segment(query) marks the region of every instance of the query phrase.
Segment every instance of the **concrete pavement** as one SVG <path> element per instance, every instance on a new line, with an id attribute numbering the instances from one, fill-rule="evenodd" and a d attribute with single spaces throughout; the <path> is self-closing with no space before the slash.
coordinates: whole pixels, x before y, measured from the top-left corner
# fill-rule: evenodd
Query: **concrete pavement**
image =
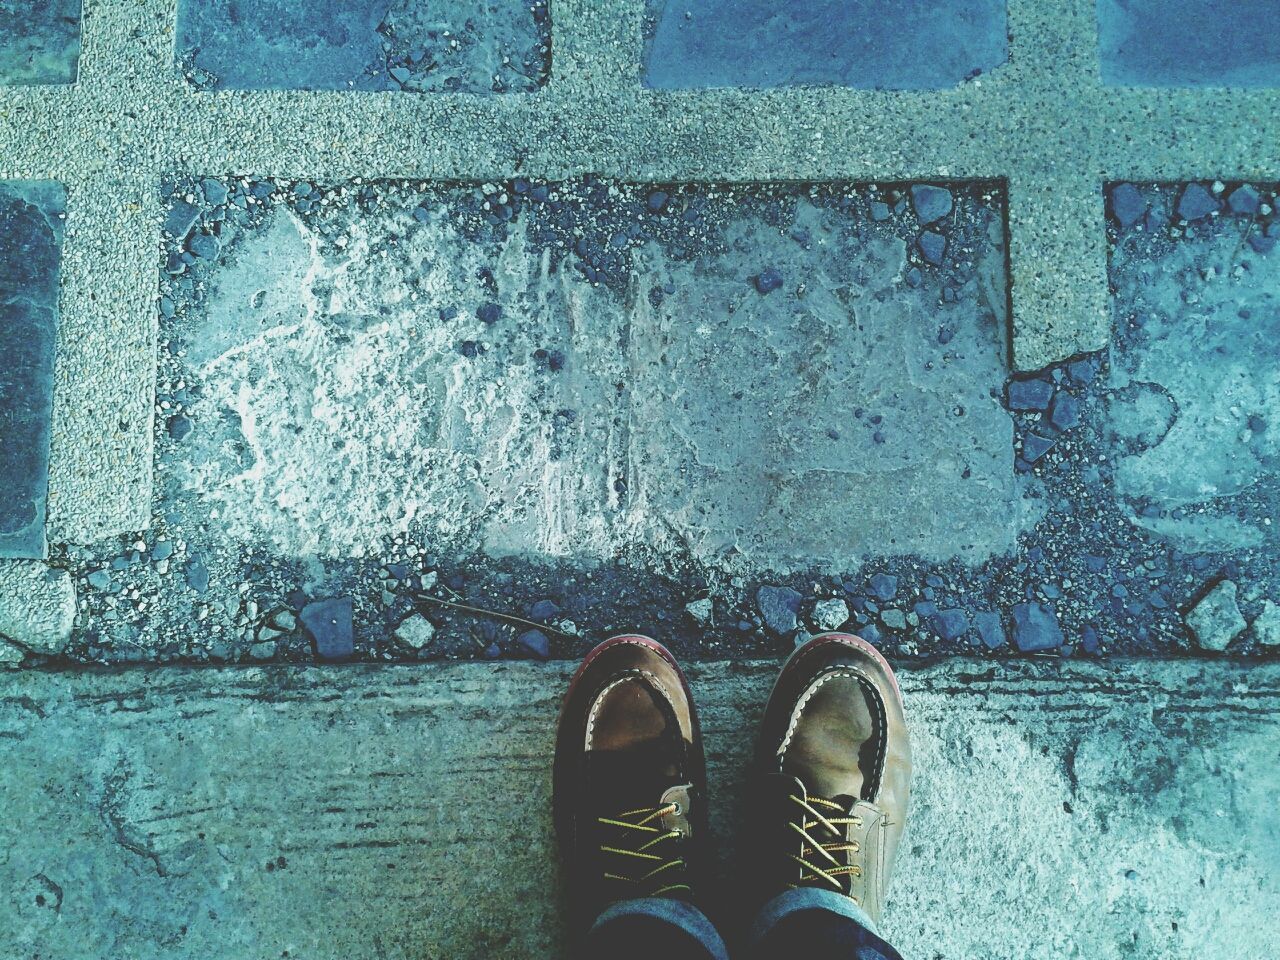
<path id="1" fill-rule="evenodd" d="M 294 958 L 553 957 L 561 944 L 549 804 L 549 756 L 559 696 L 571 664 L 503 663 L 331 668 L 140 669 L 103 673 L 11 672 L 0 684 L 0 956 L 72 958 Z M 988 664 L 962 660 L 902 672 L 918 763 L 913 808 L 884 926 L 907 957 L 1239 960 L 1280 954 L 1274 906 L 1280 893 L 1280 736 L 1280 667 L 1203 661 L 1078 663 L 1045 660 Z M 731 846 L 749 739 L 776 667 L 772 662 L 696 665 L 690 675 L 703 714 L 719 840 Z"/>

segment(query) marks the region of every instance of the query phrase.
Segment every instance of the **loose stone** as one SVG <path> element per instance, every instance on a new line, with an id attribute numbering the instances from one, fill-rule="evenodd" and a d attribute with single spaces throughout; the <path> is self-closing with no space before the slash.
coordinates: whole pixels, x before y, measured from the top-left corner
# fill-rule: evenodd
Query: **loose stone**
<path id="1" fill-rule="evenodd" d="M 1184 220 L 1191 221 L 1197 220 L 1217 211 L 1221 208 L 1221 202 L 1201 184 L 1193 183 L 1186 186 L 1177 204 L 1177 215 Z"/>
<path id="2" fill-rule="evenodd" d="M 423 614 L 415 613 L 402 622 L 396 629 L 393 635 L 400 642 L 416 650 L 420 650 L 432 641 L 436 631 L 435 626 Z"/>
<path id="3" fill-rule="evenodd" d="M 685 610 L 692 619 L 699 623 L 705 624 L 711 621 L 713 613 L 713 601 L 709 598 L 704 598 L 691 602 L 685 605 Z"/>
<path id="4" fill-rule="evenodd" d="M 898 577 L 881 573 L 877 573 L 870 578 L 870 586 L 871 592 L 879 601 L 890 601 L 896 596 L 898 585 Z"/>
<path id="5" fill-rule="evenodd" d="M 1022 447 L 1022 456 L 1028 463 L 1034 463 L 1043 457 L 1054 445 L 1055 441 L 1030 432 L 1023 438 Z"/>
<path id="6" fill-rule="evenodd" d="M 306 604 L 299 615 L 304 629 L 313 642 L 318 656 L 328 660 L 348 660 L 354 652 L 353 605 L 350 598 L 331 598 Z"/>
<path id="7" fill-rule="evenodd" d="M 1003 646 L 1007 642 L 1000 614 L 990 611 L 982 611 L 974 615 L 974 626 L 983 644 L 989 649 L 993 650 Z"/>
<path id="8" fill-rule="evenodd" d="M 962 636 L 969 628 L 968 618 L 962 609 L 954 609 L 941 610 L 933 617 L 931 623 L 934 630 L 943 640 L 955 640 Z"/>
<path id="9" fill-rule="evenodd" d="M 253 644 L 250 648 L 249 655 L 252 660 L 259 661 L 264 661 L 272 659 L 276 655 L 277 646 L 275 642 L 271 640 L 262 640 Z"/>
<path id="10" fill-rule="evenodd" d="M 535 620 L 544 621 L 548 621 L 558 616 L 561 611 L 558 605 L 549 599 L 545 599 L 535 602 L 530 608 L 530 617 Z"/>
<path id="11" fill-rule="evenodd" d="M 916 184 L 910 188 L 912 206 L 920 223 L 926 225 L 939 220 L 951 212 L 953 205 L 952 193 L 947 189 L 931 185 Z"/>
<path id="12" fill-rule="evenodd" d="M 1110 193 L 1111 213 L 1121 228 L 1127 229 L 1135 224 L 1146 213 L 1148 205 L 1141 193 L 1132 183 L 1122 183 L 1113 187 Z"/>
<path id="13" fill-rule="evenodd" d="M 882 611 L 880 615 L 880 622 L 888 629 L 900 631 L 905 630 L 907 626 L 906 616 L 904 612 L 895 608 L 889 608 Z"/>
<path id="14" fill-rule="evenodd" d="M 1030 652 L 1055 649 L 1063 644 L 1064 637 L 1056 616 L 1052 608 L 1039 602 L 1030 602 L 1015 605 L 1012 610 L 1015 643 L 1022 652 Z"/>
<path id="15" fill-rule="evenodd" d="M 943 261 L 946 249 L 946 239 L 940 234 L 933 231 L 925 231 L 920 236 L 917 242 L 919 250 L 926 261 L 934 265 L 940 265 Z"/>
<path id="16" fill-rule="evenodd" d="M 803 598 L 797 591 L 788 587 L 770 586 L 761 586 L 757 592 L 757 605 L 766 626 L 773 634 L 780 636 L 787 636 L 797 629 L 798 623 L 797 615 Z"/>
<path id="17" fill-rule="evenodd" d="M 811 617 L 813 625 L 819 630 L 832 631 L 841 627 L 849 618 L 849 609 L 844 600 L 833 598 L 820 601 L 815 604 Z"/>
<path id="18" fill-rule="evenodd" d="M 1060 431 L 1065 431 L 1078 425 L 1080 408 L 1079 400 L 1071 394 L 1064 392 L 1059 392 L 1054 398 L 1050 410 L 1050 422 L 1054 428 Z"/>
<path id="19" fill-rule="evenodd" d="M 538 630 L 529 630 L 519 635 L 517 639 L 518 644 L 531 655 L 544 660 L 549 656 L 550 650 L 549 640 L 545 634 Z"/>
<path id="20" fill-rule="evenodd" d="M 1238 607 L 1236 584 L 1230 580 L 1224 580 L 1212 589 L 1186 616 L 1186 623 L 1199 646 L 1205 650 L 1222 651 L 1245 630 L 1247 625 Z"/>
<path id="21" fill-rule="evenodd" d="M 1016 411 L 1042 411 L 1047 410 L 1054 396 L 1054 385 L 1048 381 L 1037 378 L 1010 381 L 1007 388 L 1007 404 L 1010 409 Z"/>
<path id="22" fill-rule="evenodd" d="M 1255 188 L 1246 184 L 1238 188 L 1228 196 L 1228 206 L 1234 213 L 1251 215 L 1257 213 L 1260 207 L 1260 200 L 1259 195 Z"/>

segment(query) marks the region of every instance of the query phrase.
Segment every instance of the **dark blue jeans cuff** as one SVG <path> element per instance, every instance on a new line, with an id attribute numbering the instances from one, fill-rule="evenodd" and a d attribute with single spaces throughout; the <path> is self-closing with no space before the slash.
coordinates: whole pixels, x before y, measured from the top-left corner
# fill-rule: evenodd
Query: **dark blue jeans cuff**
<path id="1" fill-rule="evenodd" d="M 584 945 L 584 956 L 590 960 L 728 960 L 728 953 L 722 938 L 705 914 L 689 903 L 665 898 L 644 898 L 615 903 L 602 913 L 588 933 Z"/>

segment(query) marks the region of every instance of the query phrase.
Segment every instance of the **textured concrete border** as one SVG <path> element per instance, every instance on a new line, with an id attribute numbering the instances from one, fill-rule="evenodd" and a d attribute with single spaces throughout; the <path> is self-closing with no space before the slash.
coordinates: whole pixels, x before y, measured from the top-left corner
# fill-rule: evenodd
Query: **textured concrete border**
<path id="1" fill-rule="evenodd" d="M 174 0 L 86 0 L 79 82 L 69 87 L 0 88 L 0 178 L 53 178 L 69 187 L 49 513 L 49 539 L 82 543 L 149 523 L 157 244 L 161 214 L 156 185 L 165 173 L 276 175 L 313 179 L 563 177 L 588 171 L 633 180 L 818 180 L 1008 179 L 1014 365 L 1023 370 L 1106 344 L 1108 335 L 1103 186 L 1106 180 L 1280 179 L 1280 156 L 1267 123 L 1280 106 L 1280 90 L 1104 88 L 1100 83 L 1093 0 L 1009 0 L 1010 62 L 989 75 L 948 91 L 888 92 L 829 88 L 660 92 L 641 88 L 641 0 L 553 0 L 552 80 L 539 93 L 492 96 L 389 93 L 190 91 L 173 66 Z"/>
<path id="2" fill-rule="evenodd" d="M 479 663 L 355 668 L 146 669 L 78 674 L 25 671 L 0 678 L 0 953 L 7 957 L 241 960 L 246 957 L 376 958 L 562 957 L 549 807 L 550 756 L 556 713 L 572 664 Z M 905 956 L 1013 960 L 1234 960 L 1277 956 L 1280 841 L 1275 726 L 1280 714 L 1280 667 L 1198 661 L 1083 663 L 1028 661 L 998 665 L 957 660 L 900 672 L 916 758 L 912 805 L 883 927 Z M 713 832 L 722 878 L 732 877 L 752 737 L 777 664 L 698 663 L 689 671 L 708 750 Z M 740 932 L 744 905 L 726 881 L 707 890 L 710 911 Z"/>

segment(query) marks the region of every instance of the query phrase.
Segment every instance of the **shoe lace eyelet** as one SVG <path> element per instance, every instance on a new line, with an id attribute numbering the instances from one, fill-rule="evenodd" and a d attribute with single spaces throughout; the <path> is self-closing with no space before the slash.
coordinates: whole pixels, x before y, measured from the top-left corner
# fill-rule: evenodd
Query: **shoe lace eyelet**
<path id="1" fill-rule="evenodd" d="M 671 805 L 672 807 L 671 815 L 676 816 L 682 815 L 683 811 L 683 807 L 679 801 L 672 801 Z"/>

